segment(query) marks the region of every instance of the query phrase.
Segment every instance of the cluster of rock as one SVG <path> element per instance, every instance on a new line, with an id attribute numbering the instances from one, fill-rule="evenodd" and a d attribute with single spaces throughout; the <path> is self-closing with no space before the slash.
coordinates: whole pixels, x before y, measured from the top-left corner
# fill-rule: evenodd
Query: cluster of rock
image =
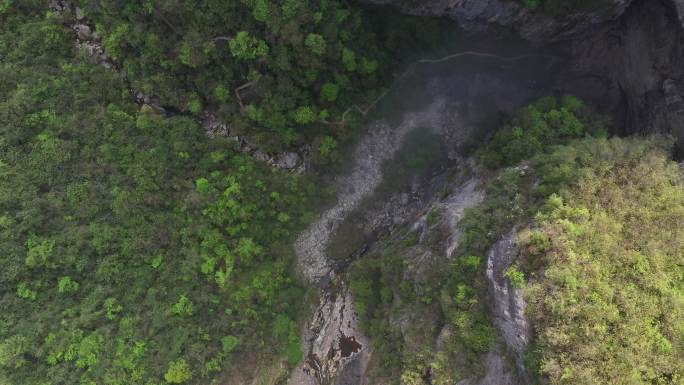
<path id="1" fill-rule="evenodd" d="M 358 322 L 358 316 L 355 310 L 354 301 L 349 289 L 341 285 L 334 291 L 327 291 L 322 294 L 321 301 L 304 331 L 302 341 L 306 354 L 304 361 L 295 369 L 289 382 L 290 385 L 313 385 L 330 384 L 349 385 L 362 383 L 366 368 L 371 354 L 367 337 L 359 331 Z"/>

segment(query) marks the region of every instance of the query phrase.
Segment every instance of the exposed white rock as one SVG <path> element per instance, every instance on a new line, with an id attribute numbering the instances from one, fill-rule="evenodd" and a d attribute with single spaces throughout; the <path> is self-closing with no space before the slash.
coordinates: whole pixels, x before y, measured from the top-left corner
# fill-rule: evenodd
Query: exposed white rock
<path id="1" fill-rule="evenodd" d="M 370 358 L 370 352 L 368 339 L 358 328 L 358 317 L 355 310 L 353 297 L 347 288 L 341 287 L 338 294 L 323 293 L 321 301 L 311 321 L 307 324 L 303 334 L 303 345 L 305 349 L 305 360 L 295 369 L 289 382 L 290 385 L 329 384 L 347 381 L 359 385 L 363 384 L 363 374 Z M 346 371 L 344 376 L 339 375 Z"/>
<path id="2" fill-rule="evenodd" d="M 531 334 L 530 326 L 525 316 L 525 309 L 526 305 L 523 295 L 523 290 L 512 285 L 509 279 L 504 276 L 507 269 L 511 266 L 516 248 L 517 231 L 513 230 L 494 244 L 488 253 L 486 274 L 488 279 L 493 309 L 494 321 L 501 333 L 510 353 L 514 355 L 519 373 L 523 379 L 526 375 L 522 354 L 529 341 Z"/>
<path id="3" fill-rule="evenodd" d="M 369 196 L 382 180 L 382 165 L 394 155 L 401 146 L 403 139 L 410 130 L 419 127 L 439 127 L 444 114 L 439 112 L 445 108 L 445 103 L 437 98 L 427 109 L 417 112 L 407 113 L 401 123 L 394 128 L 384 123 L 378 123 L 370 126 L 367 134 L 359 141 L 353 156 L 355 162 L 352 172 L 340 178 L 337 184 L 338 192 L 337 203 L 331 208 L 323 212 L 318 219 L 307 228 L 297 239 L 295 245 L 299 265 L 303 274 L 310 282 L 317 283 L 321 281 L 330 274 L 332 268 L 325 251 L 331 235 L 343 219 L 356 208 L 363 199 Z"/>

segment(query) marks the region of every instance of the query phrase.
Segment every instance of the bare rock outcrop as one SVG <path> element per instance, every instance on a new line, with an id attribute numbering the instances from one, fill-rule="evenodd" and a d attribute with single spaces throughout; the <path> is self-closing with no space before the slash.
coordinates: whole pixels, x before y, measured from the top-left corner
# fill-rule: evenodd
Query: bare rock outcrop
<path id="1" fill-rule="evenodd" d="M 589 33 L 607 22 L 614 20 L 620 16 L 633 0 L 611 0 L 599 2 L 579 10 L 554 16 L 530 10 L 520 2 L 507 0 L 433 0 L 423 1 L 401 0 L 358 0 L 362 3 L 377 5 L 389 5 L 395 7 L 403 12 L 411 15 L 448 17 L 454 20 L 468 32 L 490 32 L 515 31 L 523 38 L 537 42 L 545 42 L 562 40 L 582 34 Z"/>
<path id="2" fill-rule="evenodd" d="M 358 317 L 355 311 L 353 298 L 349 290 L 342 284 L 335 293 L 327 291 L 322 293 L 322 299 L 311 320 L 306 326 L 303 335 L 303 345 L 305 349 L 305 359 L 294 371 L 289 383 L 294 385 L 345 384 L 362 384 L 366 366 L 371 354 L 368 339 L 358 328 Z"/>
<path id="3" fill-rule="evenodd" d="M 371 126 L 367 133 L 358 144 L 353 157 L 356 161 L 352 171 L 338 180 L 338 196 L 337 203 L 327 210 L 298 237 L 295 244 L 299 265 L 305 277 L 311 282 L 317 284 L 328 279 L 332 271 L 332 264 L 325 252 L 331 235 L 348 214 L 358 207 L 362 200 L 369 197 L 382 180 L 382 169 L 383 163 L 391 158 L 401 146 L 403 139 L 410 130 L 423 126 L 432 127 L 440 127 L 440 123 L 435 120 L 444 116 L 438 112 L 444 108 L 444 103 L 437 99 L 424 111 L 407 114 L 399 126 L 391 127 L 382 122 Z"/>
<path id="4" fill-rule="evenodd" d="M 605 110 L 613 110 L 619 134 L 669 133 L 678 138 L 680 149 L 684 140 L 684 31 L 682 27 L 682 13 L 678 11 L 684 7 L 684 1 L 673 2 L 642 0 L 633 2 L 617 22 L 607 25 L 602 32 L 585 39 L 574 40 L 567 47 L 573 62 L 570 70 L 573 74 L 577 94 Z"/>
<path id="5" fill-rule="evenodd" d="M 513 230 L 494 244 L 488 252 L 486 273 L 489 283 L 490 296 L 492 300 L 492 312 L 495 324 L 498 328 L 509 351 L 515 359 L 519 375 L 523 381 L 527 378 L 526 370 L 523 360 L 523 353 L 531 337 L 532 333 L 529 323 L 525 316 L 526 303 L 523 297 L 523 290 L 513 285 L 505 276 L 505 272 L 511 265 L 515 256 L 517 232 Z"/>
<path id="6" fill-rule="evenodd" d="M 678 138 L 676 158 L 684 158 L 684 0 L 613 0 L 597 1 L 571 11 L 554 14 L 527 9 L 520 1 L 504 0 L 356 0 L 365 4 L 391 6 L 407 14 L 446 17 L 450 18 L 468 33 L 487 33 L 504 36 L 515 34 L 538 45 L 556 45 L 567 55 L 569 66 L 564 71 L 566 80 L 557 87 L 577 95 L 614 117 L 617 134 L 650 133 L 666 133 Z"/>

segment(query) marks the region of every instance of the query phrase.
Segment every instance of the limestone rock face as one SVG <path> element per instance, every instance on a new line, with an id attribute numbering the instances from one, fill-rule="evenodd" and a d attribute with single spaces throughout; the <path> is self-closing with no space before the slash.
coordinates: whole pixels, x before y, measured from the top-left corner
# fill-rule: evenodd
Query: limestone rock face
<path id="1" fill-rule="evenodd" d="M 354 302 L 350 292 L 346 287 L 342 286 L 337 293 L 324 293 L 320 303 L 311 321 L 307 324 L 303 334 L 303 344 L 306 356 L 304 361 L 295 369 L 289 382 L 290 385 L 346 384 L 362 384 L 366 367 L 370 358 L 370 352 L 368 338 L 358 329 L 358 317 L 354 309 Z"/>
<path id="2" fill-rule="evenodd" d="M 467 33 L 515 34 L 538 45 L 554 44 L 564 50 L 571 64 L 567 73 L 567 82 L 559 87 L 584 99 L 604 112 L 613 115 L 619 134 L 646 133 L 668 133 L 678 139 L 677 150 L 679 158 L 684 156 L 684 0 L 610 0 L 596 1 L 592 6 L 566 14 L 552 15 L 531 11 L 515 0 L 356 0 L 364 4 L 392 6 L 404 13 L 415 15 L 449 17 Z"/>
<path id="3" fill-rule="evenodd" d="M 531 41 L 544 42 L 562 40 L 591 31 L 605 23 L 614 20 L 620 16 L 633 0 L 609 0 L 600 2 L 588 9 L 552 17 L 540 12 L 533 12 L 516 1 L 502 0 L 357 0 L 362 3 L 378 5 L 389 5 L 397 8 L 402 12 L 413 15 L 449 17 L 454 20 L 467 31 L 472 32 L 511 30 L 518 32 L 520 36 Z"/>
<path id="4" fill-rule="evenodd" d="M 593 92 L 589 86 L 585 92 L 597 95 L 593 101 L 591 95 L 579 95 L 598 105 L 608 102 L 614 106 L 605 106 L 616 112 L 617 127 L 624 127 L 621 134 L 642 133 L 669 133 L 679 139 L 679 148 L 684 141 L 684 46 L 681 9 L 684 9 L 684 1 L 674 1 L 669 5 L 665 2 L 642 0 L 634 3 L 627 9 L 617 22 L 606 25 L 603 31 L 587 38 L 574 40 L 568 45 L 573 64 L 573 71 L 584 75 L 587 82 L 596 84 Z M 576 82 L 578 88 L 584 87 L 583 82 Z"/>
<path id="5" fill-rule="evenodd" d="M 488 253 L 486 274 L 489 282 L 489 289 L 492 300 L 492 312 L 495 324 L 499 329 L 509 351 L 515 359 L 519 375 L 522 379 L 526 379 L 525 366 L 523 360 L 523 353 L 532 334 L 530 326 L 524 314 L 526 305 L 523 295 L 522 289 L 515 287 L 505 276 L 506 271 L 511 265 L 515 256 L 517 232 L 514 230 L 494 244 Z"/>

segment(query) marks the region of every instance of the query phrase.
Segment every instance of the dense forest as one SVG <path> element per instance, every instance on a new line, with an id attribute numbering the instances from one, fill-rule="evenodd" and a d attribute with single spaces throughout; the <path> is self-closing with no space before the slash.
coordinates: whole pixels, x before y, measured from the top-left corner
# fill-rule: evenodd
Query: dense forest
<path id="1" fill-rule="evenodd" d="M 2 383 L 20 384 L 122 384 L 177 383 L 214 378 L 245 352 L 251 364 L 265 359 L 260 354 L 281 356 L 296 364 L 301 355 L 296 321 L 304 289 L 290 274 L 290 241 L 325 192 L 306 177 L 279 173 L 234 151 L 234 143 L 221 138 L 210 140 L 192 117 L 165 117 L 134 103 L 121 76 L 94 64 L 86 54 L 74 48 L 72 32 L 46 11 L 43 2 L 16 4 L 3 8 L 1 57 L 2 185 L 2 309 L 0 360 Z"/>
<path id="2" fill-rule="evenodd" d="M 345 135 L 359 123 L 359 111 L 351 106 L 369 104 L 381 94 L 398 62 L 397 53 L 405 48 L 426 44 L 437 44 L 440 39 L 430 25 L 419 31 L 417 21 L 399 17 L 377 18 L 339 0 L 314 1 L 300 0 L 275 1 L 265 0 L 217 1 L 126 1 L 77 1 L 83 18 L 94 25 L 104 48 L 136 90 L 156 97 L 161 106 L 193 115 L 207 109 L 229 124 L 233 133 L 248 134 L 252 141 L 267 152 L 314 142 L 324 158 L 334 151 L 336 137 Z"/>
<path id="3" fill-rule="evenodd" d="M 286 384 L 293 369 L 306 358 L 301 339 L 302 327 L 318 299 L 318 290 L 300 277 L 292 244 L 299 233 L 335 198 L 334 173 L 344 168 L 344 144 L 353 144 L 368 111 L 408 64 L 407 57 L 445 42 L 445 20 L 424 20 L 361 8 L 342 0 L 136 1 L 74 0 L 75 14 L 55 12 L 44 0 L 0 0 L 0 264 L 0 384 L 15 385 Z M 524 291 L 535 337 L 525 352 L 525 366 L 535 384 L 681 384 L 684 380 L 684 183 L 681 167 L 669 158 L 673 140 L 666 136 L 614 138 L 611 120 L 573 96 L 547 96 L 522 108 L 470 154 L 483 176 L 484 199 L 466 212 L 457 226 L 462 235 L 452 260 L 436 267 L 427 283 L 407 280 L 402 250 L 422 241 L 406 230 L 401 241 L 350 263 L 347 273 L 361 327 L 370 338 L 374 355 L 367 377 L 379 384 L 452 384 L 485 370 L 482 359 L 501 338 L 491 316 L 485 272 L 487 250 L 513 228 L 518 229 L 515 263 L 506 271 L 507 280 Z M 240 144 L 226 136 L 208 135 L 202 120 L 212 114 L 266 154 L 306 149 L 315 169 L 299 173 L 282 171 L 242 152 Z M 425 339 L 435 331 L 420 325 L 408 332 L 390 319 L 409 305 L 455 333 L 435 352 Z M 528 9 L 553 14 L 587 6 L 586 1 L 521 0 Z M 81 35 L 100 41 L 114 68 L 107 68 L 75 41 Z M 435 163 L 428 143 L 413 138 L 419 156 Z M 136 92 L 151 96 L 152 102 L 139 101 Z M 439 221 L 439 212 L 430 213 L 427 221 Z M 91 27 L 74 32 L 74 23 Z"/>
<path id="4" fill-rule="evenodd" d="M 51 12 L 44 1 L 5 1 L 0 9 L 0 57 L 2 202 L 2 307 L 5 311 L 0 324 L 0 378 L 4 384 L 139 384 L 219 381 L 224 373 L 241 372 L 250 377 L 275 361 L 276 379 L 302 358 L 298 324 L 306 288 L 292 271 L 292 239 L 331 192 L 310 177 L 283 173 L 239 153 L 233 140 L 207 137 L 195 116 L 208 107 L 267 150 L 300 143 L 317 143 L 323 160 L 334 153 L 337 139 L 352 120 L 339 124 L 343 107 L 370 99 L 383 83 L 379 66 L 390 64 L 392 52 L 379 49 L 374 32 L 363 28 L 369 20 L 358 10 L 336 1 L 308 2 L 296 0 L 277 5 L 267 2 L 126 2 L 78 2 L 80 12 L 94 22 L 107 53 L 119 68 L 105 69 L 84 48 L 74 47 L 75 35 L 66 16 Z M 169 115 L 136 103 L 131 87 L 158 97 L 165 109 L 181 112 Z M 390 32 L 381 45 L 398 51 L 417 36 L 400 40 Z M 241 99 L 234 90 L 249 82 Z"/>

